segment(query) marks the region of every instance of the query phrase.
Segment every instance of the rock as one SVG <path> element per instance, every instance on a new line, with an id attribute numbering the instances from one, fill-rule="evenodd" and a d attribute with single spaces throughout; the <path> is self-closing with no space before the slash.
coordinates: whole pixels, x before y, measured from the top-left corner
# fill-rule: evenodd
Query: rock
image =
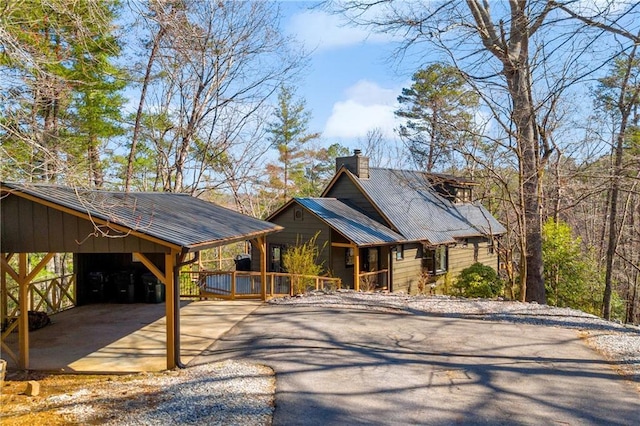
<path id="1" fill-rule="evenodd" d="M 40 392 L 40 386 L 39 382 L 35 381 L 30 381 L 27 383 L 27 387 L 25 391 L 25 395 L 30 396 L 38 396 Z"/>

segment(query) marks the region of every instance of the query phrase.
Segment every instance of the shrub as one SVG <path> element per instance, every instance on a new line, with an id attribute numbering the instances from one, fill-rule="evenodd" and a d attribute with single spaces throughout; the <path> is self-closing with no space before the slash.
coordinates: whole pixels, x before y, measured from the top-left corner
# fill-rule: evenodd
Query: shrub
<path id="1" fill-rule="evenodd" d="M 301 276 L 319 276 L 323 269 L 322 263 L 318 263 L 319 253 L 325 246 L 319 248 L 316 242 L 319 232 L 317 232 L 312 238 L 302 244 L 298 235 L 296 246 L 288 247 L 282 256 L 282 260 L 284 268 L 289 274 L 296 274 L 290 279 L 294 294 L 300 294 L 305 292 L 309 286 L 315 282 L 310 279 Z"/>
<path id="2" fill-rule="evenodd" d="M 492 268 L 480 263 L 476 263 L 461 271 L 452 287 L 457 291 L 459 295 L 466 297 L 472 297 L 489 298 L 498 296 L 501 292 L 503 288 L 503 283 L 499 278 L 497 272 Z"/>

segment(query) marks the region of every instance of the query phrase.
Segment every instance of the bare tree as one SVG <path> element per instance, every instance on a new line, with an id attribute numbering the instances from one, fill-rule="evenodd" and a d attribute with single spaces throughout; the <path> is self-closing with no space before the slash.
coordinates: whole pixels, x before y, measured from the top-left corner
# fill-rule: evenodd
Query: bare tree
<path id="1" fill-rule="evenodd" d="M 303 63 L 303 53 L 294 50 L 295 44 L 279 32 L 279 12 L 277 4 L 265 2 L 215 2 L 185 1 L 177 3 L 153 3 L 154 11 L 148 18 L 157 20 L 157 24 L 151 25 L 155 32 L 152 47 L 148 54 L 150 60 L 153 52 L 159 76 L 147 90 L 145 111 L 167 116 L 173 126 L 157 148 L 163 190 L 193 193 L 216 185 L 217 176 L 223 179 L 219 165 L 223 163 L 225 152 L 233 146 L 240 143 L 253 114 L 261 108 L 281 83 L 295 74 Z"/>

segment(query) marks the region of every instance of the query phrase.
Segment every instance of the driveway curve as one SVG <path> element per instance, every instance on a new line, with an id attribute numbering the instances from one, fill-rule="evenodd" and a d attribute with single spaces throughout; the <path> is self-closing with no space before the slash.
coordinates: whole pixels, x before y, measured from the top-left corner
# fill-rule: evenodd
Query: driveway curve
<path id="1" fill-rule="evenodd" d="M 576 331 L 562 328 L 455 318 L 403 312 L 383 312 L 344 308 L 301 306 L 282 306 L 266 304 L 255 311 L 193 361 L 192 365 L 228 359 L 244 359 L 270 366 L 276 371 L 276 388 L 274 425 L 416 424 L 435 425 L 459 424 L 524 425 L 533 424 L 606 425 L 632 425 L 640 423 L 640 395 L 635 387 L 616 372 L 613 365 L 583 343 Z"/>

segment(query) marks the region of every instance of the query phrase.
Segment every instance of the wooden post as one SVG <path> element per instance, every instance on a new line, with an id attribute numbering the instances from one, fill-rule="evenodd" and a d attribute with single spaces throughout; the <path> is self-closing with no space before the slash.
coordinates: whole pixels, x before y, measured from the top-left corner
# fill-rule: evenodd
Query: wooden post
<path id="1" fill-rule="evenodd" d="M 360 250 L 356 245 L 354 248 L 354 287 L 355 291 L 359 291 L 360 287 L 360 282 L 359 278 L 360 272 Z"/>
<path id="2" fill-rule="evenodd" d="M 174 314 L 176 309 L 180 309 L 175 304 L 175 287 L 173 270 L 175 265 L 176 253 L 172 251 L 169 253 L 165 254 L 165 267 L 164 274 L 165 292 L 166 338 L 166 351 L 167 369 L 174 369 L 176 366 L 175 347 L 176 327 Z"/>
<path id="3" fill-rule="evenodd" d="M 270 293 L 272 297 L 275 296 L 274 291 L 274 276 L 272 275 L 270 275 Z"/>
<path id="4" fill-rule="evenodd" d="M 260 255 L 259 268 L 260 266 L 261 288 L 261 300 L 266 301 L 267 295 L 267 273 L 266 275 L 267 263 L 266 236 L 262 236 L 256 238 L 253 242 L 257 247 Z M 272 282 L 270 287 L 274 286 Z M 273 287 L 272 289 L 271 293 L 273 293 Z"/>
<path id="5" fill-rule="evenodd" d="M 236 271 L 232 271 L 231 274 L 231 295 L 231 300 L 233 300 L 235 299 L 236 287 Z"/>
<path id="6" fill-rule="evenodd" d="M 6 270 L 2 267 L 0 277 L 0 326 L 4 327 L 8 319 L 8 304 Z M 3 259 L 8 261 L 11 257 L 11 253 L 6 255 L 2 252 Z"/>
<path id="7" fill-rule="evenodd" d="M 18 257 L 19 269 L 18 267 L 19 303 L 20 314 L 19 319 L 19 367 L 25 370 L 29 368 L 29 323 L 28 319 L 29 301 L 29 283 L 27 279 L 28 272 L 27 267 L 27 253 L 19 253 Z"/>

